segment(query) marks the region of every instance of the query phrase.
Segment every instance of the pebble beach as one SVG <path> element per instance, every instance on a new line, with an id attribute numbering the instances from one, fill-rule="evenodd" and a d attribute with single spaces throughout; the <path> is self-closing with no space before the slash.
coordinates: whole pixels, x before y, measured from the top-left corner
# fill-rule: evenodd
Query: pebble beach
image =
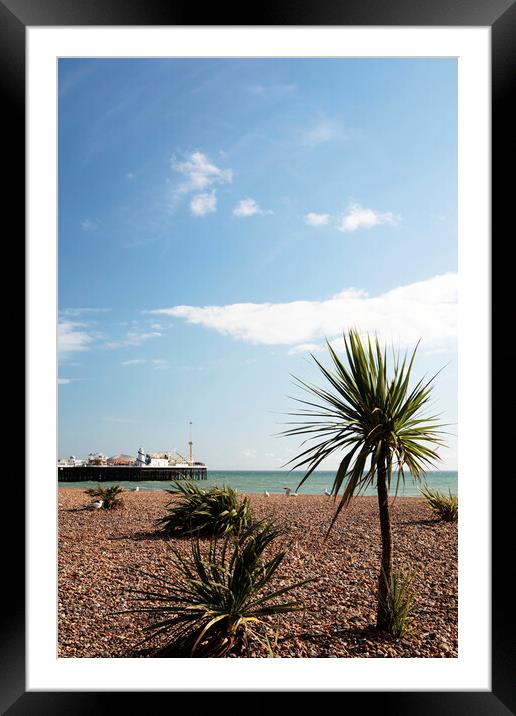
<path id="1" fill-rule="evenodd" d="M 438 521 L 419 498 L 398 497 L 390 504 L 395 565 L 413 569 L 414 619 L 412 634 L 398 639 L 375 631 L 376 598 L 375 593 L 379 570 L 380 542 L 377 501 L 374 497 L 356 497 L 348 510 L 339 517 L 327 541 L 323 541 L 336 506 L 331 497 L 301 494 L 297 497 L 249 495 L 257 518 L 272 516 L 287 528 L 290 548 L 275 579 L 275 587 L 314 576 L 319 579 L 295 590 L 307 610 L 283 616 L 269 624 L 274 657 L 299 658 L 457 658 L 457 524 Z M 131 607 L 126 588 L 150 587 L 153 583 L 127 569 L 132 566 L 164 578 L 171 578 L 172 558 L 169 541 L 156 534 L 155 520 L 165 515 L 170 496 L 163 491 L 123 492 L 123 506 L 114 510 L 81 511 L 90 500 L 81 489 L 60 488 L 58 492 L 59 560 L 59 613 L 58 656 L 67 658 L 144 658 L 150 654 L 138 646 L 145 636 L 144 627 L 148 623 L 143 615 L 114 613 Z M 174 545 L 187 559 L 190 553 L 190 540 L 173 539 Z M 267 650 L 258 648 L 250 655 L 259 658 L 268 656 Z"/>

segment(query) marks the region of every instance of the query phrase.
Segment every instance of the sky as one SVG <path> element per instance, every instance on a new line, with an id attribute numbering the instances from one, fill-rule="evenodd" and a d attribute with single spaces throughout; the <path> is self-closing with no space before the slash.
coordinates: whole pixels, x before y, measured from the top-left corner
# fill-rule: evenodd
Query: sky
<path id="1" fill-rule="evenodd" d="M 292 376 L 321 385 L 324 381 L 310 354 L 327 363 L 326 338 L 341 352 L 343 331 L 353 326 L 404 353 L 420 342 L 413 373 L 416 379 L 443 369 L 436 378 L 432 408 L 449 427 L 439 469 L 457 468 L 457 65 L 455 59 L 63 59 L 59 60 L 59 233 L 58 238 L 59 456 L 147 452 L 176 450 L 185 455 L 192 421 L 194 457 L 214 469 L 278 469 L 299 452 L 300 439 L 279 437 L 302 395 Z M 340 459 L 333 455 L 320 469 L 335 469 Z"/>

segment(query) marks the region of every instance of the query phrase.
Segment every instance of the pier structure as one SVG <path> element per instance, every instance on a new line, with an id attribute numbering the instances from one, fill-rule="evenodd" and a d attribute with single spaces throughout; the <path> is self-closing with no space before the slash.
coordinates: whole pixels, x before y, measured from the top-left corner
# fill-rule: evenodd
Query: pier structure
<path id="1" fill-rule="evenodd" d="M 109 466 L 90 465 L 78 466 L 58 466 L 58 482 L 81 482 L 91 481 L 95 482 L 126 481 L 169 481 L 192 480 L 207 480 L 207 465 L 194 463 L 190 465 L 173 465 L 168 467 L 134 466 L 121 466 L 117 465 Z"/>
<path id="2" fill-rule="evenodd" d="M 66 482 L 157 481 L 202 480 L 207 480 L 207 466 L 204 462 L 193 461 L 192 423 L 189 422 L 190 431 L 188 446 L 188 459 L 175 450 L 170 453 L 146 454 L 142 447 L 139 448 L 136 459 L 123 455 L 118 455 L 108 459 L 100 453 L 90 453 L 88 461 L 77 461 L 73 455 L 67 463 L 58 462 L 58 482 Z"/>

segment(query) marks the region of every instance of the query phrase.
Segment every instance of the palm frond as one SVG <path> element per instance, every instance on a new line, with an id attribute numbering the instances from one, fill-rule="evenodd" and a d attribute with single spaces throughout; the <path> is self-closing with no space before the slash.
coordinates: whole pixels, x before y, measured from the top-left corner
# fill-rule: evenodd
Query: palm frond
<path id="1" fill-rule="evenodd" d="M 290 427 L 279 434 L 290 437 L 304 437 L 301 451 L 287 463 L 291 470 L 302 469 L 306 472 L 298 485 L 298 489 L 329 456 L 338 453 L 342 454 L 331 491 L 335 498 L 342 492 L 332 526 L 340 512 L 347 507 L 353 496 L 360 494 L 369 486 L 374 484 L 381 454 L 386 456 L 388 486 L 395 480 L 396 494 L 408 471 L 415 481 L 439 461 L 438 449 L 445 445 L 443 427 L 436 416 L 426 415 L 437 373 L 429 379 L 421 378 L 411 388 L 411 377 L 419 342 L 411 353 L 402 356 L 393 348 L 392 368 L 389 368 L 387 351 L 382 348 L 377 337 L 363 339 L 355 328 L 343 335 L 344 358 L 340 357 L 333 345 L 325 341 L 331 364 L 326 366 L 318 357 L 311 356 L 326 382 L 324 388 L 295 377 L 296 384 L 311 398 L 294 398 L 302 407 L 288 415 L 300 419 L 287 423 Z"/>
<path id="2" fill-rule="evenodd" d="M 238 536 L 227 535 L 210 539 L 207 547 L 203 548 L 198 538 L 191 545 L 191 558 L 186 569 L 184 558 L 180 558 L 177 549 L 172 548 L 173 559 L 170 582 L 161 577 L 153 588 L 128 590 L 131 600 L 139 604 L 133 608 L 120 613 L 142 613 L 151 620 L 145 628 L 149 633 L 139 645 L 155 637 L 164 638 L 165 644 L 154 655 L 197 657 L 222 657 L 264 628 L 263 618 L 304 609 L 303 603 L 295 599 L 282 600 L 283 596 L 317 578 L 309 578 L 278 588 L 272 588 L 271 583 L 286 554 L 286 549 L 280 549 L 271 555 L 270 550 L 283 531 L 269 522 L 264 521 L 254 525 Z M 270 556 L 264 559 L 266 551 Z"/>
<path id="3" fill-rule="evenodd" d="M 169 510 L 167 515 L 157 520 L 157 525 L 163 534 L 170 536 L 214 536 L 227 534 L 231 532 L 237 533 L 246 529 L 251 526 L 253 519 L 250 502 L 248 496 L 240 499 L 237 492 L 227 485 L 220 488 L 214 486 L 206 490 L 191 482 L 176 482 L 168 493 L 175 498 L 168 503 Z"/>

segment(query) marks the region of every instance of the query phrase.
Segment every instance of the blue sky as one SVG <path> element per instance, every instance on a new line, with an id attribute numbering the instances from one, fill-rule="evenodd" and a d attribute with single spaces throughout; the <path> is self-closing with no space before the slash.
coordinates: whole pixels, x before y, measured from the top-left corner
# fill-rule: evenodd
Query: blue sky
<path id="1" fill-rule="evenodd" d="M 320 381 L 308 354 L 311 350 L 324 360 L 323 338 L 336 342 L 343 329 L 354 325 L 404 349 L 422 339 L 414 376 L 445 368 L 437 380 L 434 406 L 446 422 L 457 422 L 456 299 L 457 295 L 457 61 L 434 59 L 130 59 L 59 61 L 59 456 L 83 456 L 92 451 L 135 454 L 140 445 L 147 451 L 186 449 L 189 421 L 193 422 L 195 456 L 213 469 L 275 469 L 295 454 L 299 442 L 276 437 L 295 405 L 288 395 L 299 395 L 289 375 Z M 456 469 L 456 438 L 450 437 L 441 468 Z M 336 457 L 323 466 L 331 470 L 337 463 Z"/>

